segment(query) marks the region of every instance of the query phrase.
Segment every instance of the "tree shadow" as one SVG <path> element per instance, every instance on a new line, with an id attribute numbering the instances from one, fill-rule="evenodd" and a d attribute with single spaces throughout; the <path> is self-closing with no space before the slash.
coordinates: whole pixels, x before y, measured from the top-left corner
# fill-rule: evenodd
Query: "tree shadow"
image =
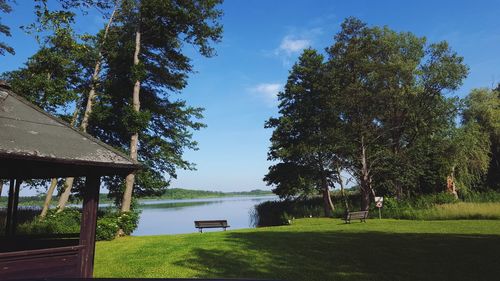
<path id="1" fill-rule="evenodd" d="M 195 248 L 188 259 L 175 264 L 205 273 L 197 277 L 253 278 L 291 280 L 418 280 L 497 280 L 500 275 L 500 268 L 498 260 L 500 253 L 500 236 L 492 235 L 424 234 L 398 234 L 381 232 L 345 233 L 336 231 L 314 232 L 299 232 L 268 231 L 264 232 L 231 232 L 227 234 L 227 244 L 234 246 L 234 250 L 220 249 Z"/>

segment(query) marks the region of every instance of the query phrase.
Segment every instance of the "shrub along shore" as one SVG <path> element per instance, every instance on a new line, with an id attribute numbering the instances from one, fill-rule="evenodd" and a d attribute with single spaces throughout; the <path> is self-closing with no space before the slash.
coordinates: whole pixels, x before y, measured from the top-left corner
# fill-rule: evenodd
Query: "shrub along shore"
<path id="1" fill-rule="evenodd" d="M 416 196 L 412 198 L 401 200 L 397 200 L 393 198 L 384 198 L 384 203 L 381 213 L 383 218 L 419 220 L 442 220 L 465 219 L 500 219 L 500 192 L 488 191 L 490 192 L 471 192 L 457 199 L 452 194 L 446 193 L 442 193 Z M 281 200 L 264 202 L 256 206 L 252 216 L 255 225 L 260 226 L 273 226 L 291 224 L 295 218 L 320 217 L 325 217 L 322 197 L 313 197 L 311 198 L 299 198 L 292 200 Z M 344 197 L 339 193 L 332 194 L 332 200 L 335 204 L 336 209 L 331 216 L 341 218 L 346 212 L 345 202 L 346 200 L 350 211 L 356 211 L 360 209 L 359 199 L 360 195 L 356 192 L 350 192 Z M 372 204 L 368 215 L 373 218 L 378 218 L 379 214 L 377 208 Z"/>
<path id="2" fill-rule="evenodd" d="M 370 219 L 365 223 L 344 224 L 340 219 L 324 218 L 296 219 L 292 225 L 273 227 L 175 235 L 124 237 L 109 241 L 98 242 L 96 248 L 95 277 L 124 278 L 259 278 L 263 279 L 323 281 L 328 280 L 495 280 L 500 274 L 497 258 L 500 251 L 500 220 L 467 220 L 433 221 L 378 219 Z"/>

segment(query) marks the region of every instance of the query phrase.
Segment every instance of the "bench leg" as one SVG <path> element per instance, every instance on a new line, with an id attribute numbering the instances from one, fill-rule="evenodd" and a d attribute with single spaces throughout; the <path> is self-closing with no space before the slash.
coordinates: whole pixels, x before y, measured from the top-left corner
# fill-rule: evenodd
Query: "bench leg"
<path id="1" fill-rule="evenodd" d="M 226 231 L 226 227 L 224 227 L 224 231 Z"/>
<path id="2" fill-rule="evenodd" d="M 201 229 L 200 227 L 199 232 L 202 233 L 202 228 Z"/>

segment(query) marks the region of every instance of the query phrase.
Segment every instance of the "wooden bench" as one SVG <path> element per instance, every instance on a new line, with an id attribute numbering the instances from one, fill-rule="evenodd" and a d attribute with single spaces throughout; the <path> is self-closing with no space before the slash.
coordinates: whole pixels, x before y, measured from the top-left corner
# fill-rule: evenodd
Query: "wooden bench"
<path id="1" fill-rule="evenodd" d="M 202 229 L 205 228 L 223 228 L 225 232 L 226 228 L 230 227 L 227 222 L 227 220 L 206 220 L 204 221 L 194 221 L 195 225 L 195 227 L 199 229 L 200 233 L 202 233 Z"/>
<path id="2" fill-rule="evenodd" d="M 368 215 L 368 211 L 359 211 L 355 212 L 347 212 L 344 219 L 346 224 L 351 222 L 351 219 L 360 219 L 360 222 L 365 222 L 366 224 L 366 219 Z"/>

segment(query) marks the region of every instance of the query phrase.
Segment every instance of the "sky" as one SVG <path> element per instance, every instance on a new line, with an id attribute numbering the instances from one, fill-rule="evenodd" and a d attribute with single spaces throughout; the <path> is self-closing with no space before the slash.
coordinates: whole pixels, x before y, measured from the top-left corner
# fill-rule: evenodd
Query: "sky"
<path id="1" fill-rule="evenodd" d="M 429 43 L 446 40 L 454 51 L 463 56 L 470 71 L 461 88 L 449 95 L 464 97 L 472 88 L 491 87 L 500 81 L 500 0 L 492 1 L 337 1 L 257 0 L 249 1 L 227 0 L 220 7 L 225 12 L 221 20 L 224 30 L 222 42 L 214 46 L 218 55 L 209 59 L 196 55 L 190 47 L 186 46 L 186 52 L 191 55 L 195 71 L 189 78 L 188 85 L 177 98 L 186 100 L 189 105 L 205 108 L 203 121 L 208 127 L 194 133 L 193 137 L 199 144 L 199 151 L 185 151 L 185 158 L 196 164 L 197 171 L 178 171 L 178 177 L 172 181 L 171 187 L 212 190 L 231 191 L 258 189 L 272 189 L 262 180 L 271 163 L 266 160 L 272 131 L 263 128 L 265 121 L 278 113 L 276 95 L 284 86 L 290 69 L 304 48 L 311 47 L 321 51 L 333 44 L 333 36 L 339 31 L 341 22 L 347 17 L 354 16 L 372 26 L 386 26 L 399 32 L 411 32 L 420 37 L 426 37 Z M 32 1 L 18 0 L 11 14 L 1 15 L 3 23 L 11 27 L 13 33 L 11 38 L 0 37 L 0 41 L 4 41 L 16 49 L 16 55 L 0 56 L 0 72 L 18 69 L 38 48 L 36 41 L 17 27 L 33 22 Z M 77 31 L 94 33 L 103 26 L 104 21 L 92 10 L 88 15 L 79 18 L 76 27 Z"/>

